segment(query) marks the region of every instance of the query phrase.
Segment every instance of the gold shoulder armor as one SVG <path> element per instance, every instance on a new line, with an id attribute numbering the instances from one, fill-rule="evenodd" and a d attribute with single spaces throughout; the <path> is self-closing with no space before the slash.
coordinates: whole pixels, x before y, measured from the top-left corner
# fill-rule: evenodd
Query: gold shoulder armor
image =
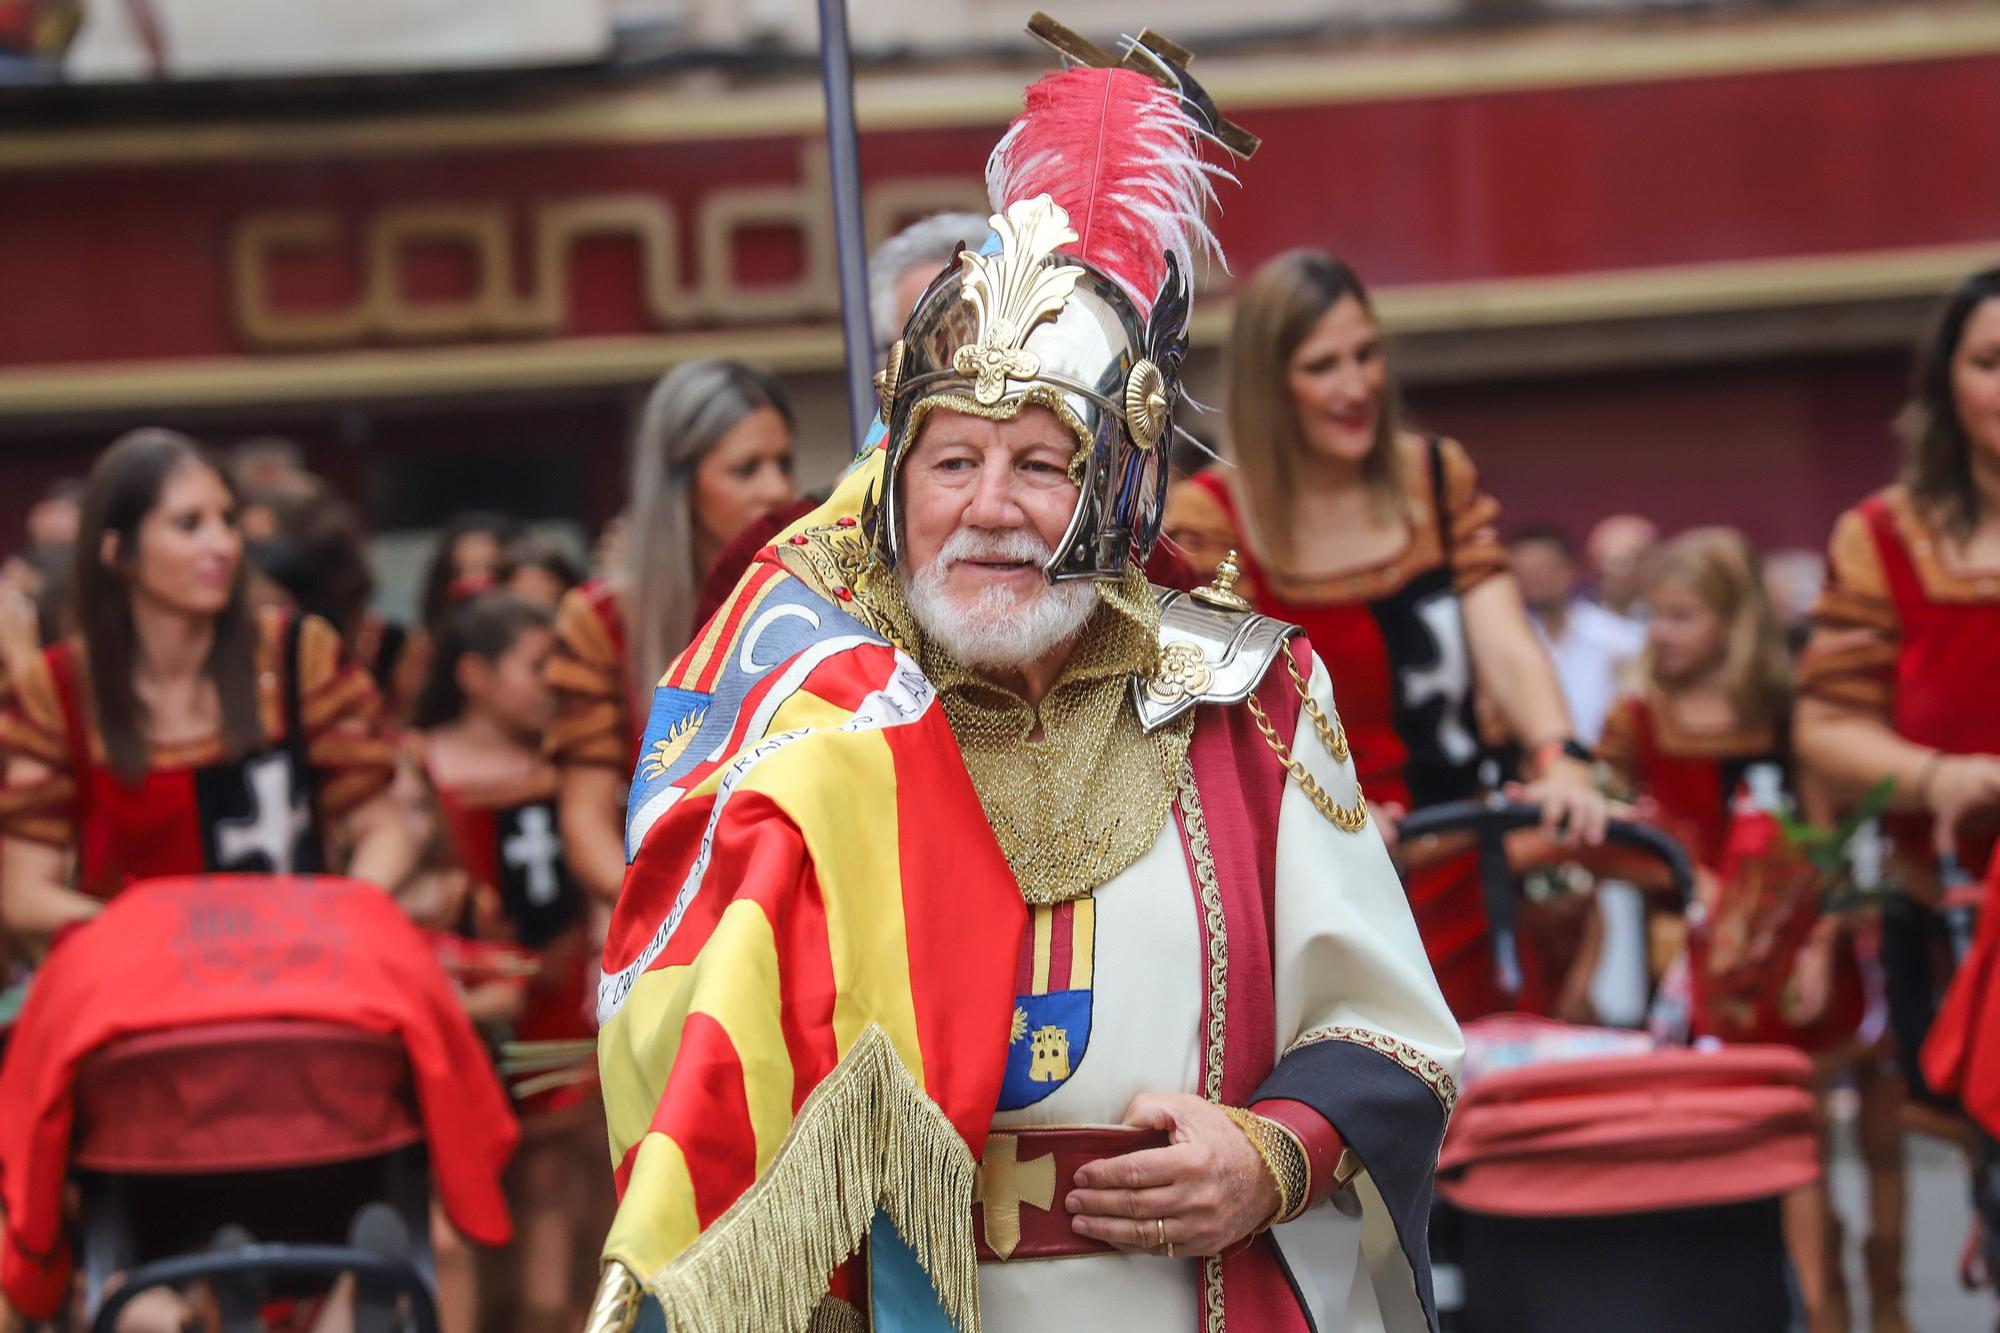
<path id="1" fill-rule="evenodd" d="M 1303 632 L 1298 627 L 1207 595 L 1213 588 L 1191 593 L 1155 588 L 1161 615 L 1159 667 L 1151 678 L 1133 680 L 1134 702 L 1143 727 L 1148 733 L 1164 726 L 1198 703 L 1231 704 L 1247 700 L 1286 650 L 1291 638 Z"/>

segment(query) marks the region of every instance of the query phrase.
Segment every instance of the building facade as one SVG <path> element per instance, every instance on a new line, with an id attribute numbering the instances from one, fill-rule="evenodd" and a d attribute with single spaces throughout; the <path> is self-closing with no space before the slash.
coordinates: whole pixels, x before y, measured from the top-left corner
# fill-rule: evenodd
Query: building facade
<path id="1" fill-rule="evenodd" d="M 612 6 L 614 52 L 654 31 L 762 47 L 762 58 L 599 63 L 468 80 L 291 84 L 254 96 L 228 90 L 0 98 L 12 124 L 0 148 L 0 532 L 49 478 L 80 470 L 92 449 L 136 423 L 174 424 L 221 442 L 275 432 L 301 441 L 313 465 L 353 486 L 380 529 L 424 528 L 463 503 L 594 524 L 619 505 L 625 440 L 646 384 L 679 359 L 739 355 L 781 371 L 801 398 L 806 481 L 824 482 L 847 450 L 820 87 L 803 51 L 802 3 Z M 1216 228 L 1236 276 L 1295 245 L 1333 249 L 1373 285 L 1416 421 L 1464 438 L 1513 517 L 1586 521 L 1636 508 L 1664 523 L 1736 522 L 1768 546 L 1817 545 L 1836 511 L 1893 471 L 1889 432 L 1913 338 L 1937 293 L 2000 252 L 2000 12 L 1952 5 L 1619 15 L 1497 28 L 1463 26 L 1480 6 L 1454 4 L 1439 22 L 1356 37 L 1367 10 L 1243 0 L 1223 30 L 1215 7 L 1164 3 L 1147 22 L 1205 51 L 1193 67 L 1217 102 L 1266 144 L 1223 196 Z M 982 208 L 982 159 L 1039 62 L 989 3 L 855 4 L 867 226 L 872 238 L 940 208 Z M 1220 405 L 1215 352 L 1227 330 L 1231 273 L 1204 273 L 1192 373 L 1197 397 Z M 954 41 L 893 57 L 891 39 L 944 29 Z M 1105 40 L 1141 6 L 1101 4 Z"/>

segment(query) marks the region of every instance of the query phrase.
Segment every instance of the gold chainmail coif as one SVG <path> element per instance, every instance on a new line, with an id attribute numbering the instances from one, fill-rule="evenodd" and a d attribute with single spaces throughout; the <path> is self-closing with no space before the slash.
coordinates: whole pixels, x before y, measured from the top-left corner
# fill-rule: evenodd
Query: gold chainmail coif
<path id="1" fill-rule="evenodd" d="M 1156 841 L 1171 809 L 1193 726 L 1192 711 L 1149 736 L 1142 729 L 1131 701 L 1131 681 L 1152 674 L 1158 655 L 1159 611 L 1143 575 L 1135 567 L 1118 583 L 1096 585 L 1101 604 L 1054 686 L 1036 707 L 1005 686 L 959 663 L 920 634 L 896 576 L 876 567 L 859 597 L 934 683 L 994 834 L 1028 903 L 1052 904 L 1084 897 L 1136 862 Z"/>

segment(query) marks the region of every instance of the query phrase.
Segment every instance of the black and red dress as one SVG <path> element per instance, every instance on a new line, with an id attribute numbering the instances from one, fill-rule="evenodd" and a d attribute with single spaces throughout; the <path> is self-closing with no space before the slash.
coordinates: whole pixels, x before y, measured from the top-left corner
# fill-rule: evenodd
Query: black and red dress
<path id="1" fill-rule="evenodd" d="M 412 741 L 434 788 L 456 862 L 466 872 L 471 886 L 473 933 L 496 934 L 536 956 L 539 966 L 512 1034 L 519 1041 L 575 1040 L 593 1037 L 596 961 L 586 928 L 586 904 L 563 855 L 557 818 L 557 774 L 551 765 L 540 763 L 528 778 L 450 785 L 440 780 L 420 737 Z M 582 1083 L 531 1099 L 525 1109 L 545 1112 L 582 1101 L 590 1085 Z"/>
<path id="2" fill-rule="evenodd" d="M 106 900 L 137 880 L 200 872 L 308 873 L 324 870 L 331 822 L 388 788 L 394 773 L 396 747 L 383 728 L 379 699 L 371 678 L 348 659 L 338 634 L 322 620 L 269 610 L 259 614 L 255 652 L 261 736 L 248 755 L 228 756 L 220 736 L 152 749 L 146 776 L 130 785 L 108 768 L 91 701 L 83 641 L 75 637 L 52 645 L 23 677 L 0 717 L 0 758 L 30 760 L 44 772 L 0 790 L 0 832 L 75 853 L 78 889 Z"/>
<path id="3" fill-rule="evenodd" d="M 1456 441 L 1399 436 L 1409 539 L 1399 555 L 1327 578 L 1276 579 L 1251 555 L 1235 498 L 1214 471 L 1195 478 L 1223 507 L 1237 530 L 1243 592 L 1261 612 L 1301 626 L 1333 677 L 1340 713 L 1362 788 L 1371 801 L 1400 803 L 1412 810 L 1475 796 L 1482 787 L 1481 763 L 1488 757 L 1475 711 L 1472 666 L 1460 605 L 1461 595 L 1506 570 L 1506 556 L 1497 536 L 1498 503 L 1480 491 L 1473 463 Z M 1499 984 L 1475 851 L 1467 850 L 1409 868 L 1404 875 L 1411 906 L 1443 993 L 1456 1016 L 1464 1020 L 1515 1006 Z"/>

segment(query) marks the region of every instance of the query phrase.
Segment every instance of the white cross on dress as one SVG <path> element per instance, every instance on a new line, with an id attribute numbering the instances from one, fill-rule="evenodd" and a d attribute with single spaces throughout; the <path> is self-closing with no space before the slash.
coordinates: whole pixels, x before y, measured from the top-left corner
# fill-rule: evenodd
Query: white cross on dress
<path id="1" fill-rule="evenodd" d="M 557 899 L 560 888 L 559 872 L 560 842 L 556 837 L 549 808 L 544 805 L 531 805 L 520 810 L 517 821 L 518 832 L 503 841 L 502 852 L 507 865 L 524 873 L 527 902 L 536 907 L 548 906 Z"/>
<path id="2" fill-rule="evenodd" d="M 263 855 L 274 873 L 290 874 L 298 841 L 310 824 L 310 815 L 294 788 L 291 755 L 280 750 L 245 762 L 242 772 L 252 801 L 252 814 L 246 818 L 217 820 L 215 842 L 220 870 L 245 869 L 249 857 Z"/>

